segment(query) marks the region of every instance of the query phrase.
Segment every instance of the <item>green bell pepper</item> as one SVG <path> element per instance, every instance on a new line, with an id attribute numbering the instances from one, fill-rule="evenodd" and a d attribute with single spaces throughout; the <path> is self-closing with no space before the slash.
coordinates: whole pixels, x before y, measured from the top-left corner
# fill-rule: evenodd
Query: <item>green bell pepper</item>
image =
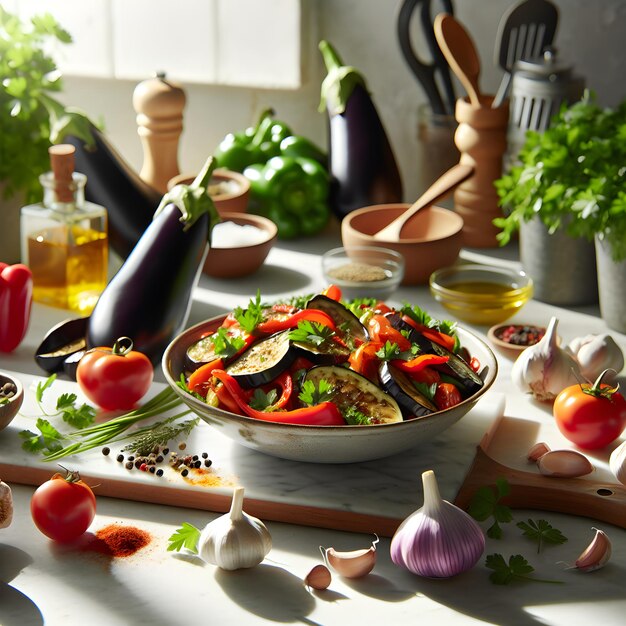
<path id="1" fill-rule="evenodd" d="M 329 187 L 329 178 L 326 169 L 318 161 L 308 158 L 297 158 L 285 156 L 276 156 L 268 160 L 266 164 L 254 164 L 246 168 L 243 173 L 250 180 L 251 186 L 250 212 L 259 214 L 267 217 L 277 224 L 279 238 L 286 239 L 317 234 L 327 225 L 330 215 L 330 211 L 327 202 Z"/>
<path id="2" fill-rule="evenodd" d="M 327 155 L 319 147 L 306 137 L 298 135 L 291 135 L 284 138 L 280 144 L 280 155 L 298 158 L 302 157 L 316 160 L 325 167 L 327 166 Z"/>

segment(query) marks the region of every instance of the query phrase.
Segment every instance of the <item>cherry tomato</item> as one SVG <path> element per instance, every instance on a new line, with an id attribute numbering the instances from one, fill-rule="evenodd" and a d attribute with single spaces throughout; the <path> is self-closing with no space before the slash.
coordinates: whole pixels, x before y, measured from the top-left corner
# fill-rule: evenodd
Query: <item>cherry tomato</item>
<path id="1" fill-rule="evenodd" d="M 105 410 L 128 410 L 133 408 L 136 404 L 147 392 L 151 386 L 154 374 L 153 366 L 147 356 L 142 353 L 132 350 L 133 344 L 128 337 L 117 339 L 112 348 L 98 347 L 89 351 L 81 358 L 77 367 L 76 377 L 79 385 L 84 394 L 93 402 Z"/>
<path id="2" fill-rule="evenodd" d="M 331 284 L 321 293 L 331 299 L 336 301 L 340 301 L 342 297 L 342 293 L 340 288 L 336 284 Z"/>
<path id="3" fill-rule="evenodd" d="M 441 382 L 438 383 L 434 397 L 434 402 L 438 409 L 443 410 L 455 406 L 461 402 L 462 398 L 460 393 L 457 387 L 450 383 Z"/>
<path id="4" fill-rule="evenodd" d="M 569 386 L 559 393 L 554 401 L 553 412 L 558 428 L 565 437 L 581 448 L 592 450 L 605 447 L 620 436 L 626 425 L 626 401 L 616 388 L 600 383 L 604 372 L 593 385 L 586 383 Z"/>
<path id="5" fill-rule="evenodd" d="M 37 488 L 31 499 L 31 513 L 34 523 L 41 532 L 53 540 L 60 542 L 70 542 L 81 536 L 91 524 L 95 516 L 96 510 L 96 500 L 92 489 L 80 479 L 78 472 L 68 471 L 65 476 L 57 473 Z"/>

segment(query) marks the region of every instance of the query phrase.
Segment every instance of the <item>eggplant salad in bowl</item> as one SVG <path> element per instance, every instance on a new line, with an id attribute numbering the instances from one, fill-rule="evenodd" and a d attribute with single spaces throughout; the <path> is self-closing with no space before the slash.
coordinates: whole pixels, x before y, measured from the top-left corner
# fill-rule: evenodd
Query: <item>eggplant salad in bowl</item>
<path id="1" fill-rule="evenodd" d="M 370 460 L 396 454 L 431 439 L 465 415 L 494 382 L 498 366 L 492 350 L 476 336 L 450 322 L 433 320 L 422 308 L 407 303 L 396 308 L 375 299 L 342 300 L 341 290 L 332 284 L 324 292 L 270 304 L 263 303 L 259 292 L 246 308 L 239 307 L 228 314 L 202 322 L 180 334 L 166 349 L 162 364 L 167 382 L 193 411 L 228 437 L 245 446 L 278 457 L 309 462 L 344 463 Z"/>

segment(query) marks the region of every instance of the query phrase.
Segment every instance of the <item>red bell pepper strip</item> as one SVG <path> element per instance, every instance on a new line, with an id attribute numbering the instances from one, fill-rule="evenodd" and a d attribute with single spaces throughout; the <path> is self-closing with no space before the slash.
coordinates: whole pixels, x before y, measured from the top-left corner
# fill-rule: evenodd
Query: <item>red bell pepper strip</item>
<path id="1" fill-rule="evenodd" d="M 214 370 L 213 375 L 221 381 L 245 415 L 257 419 L 265 421 L 294 424 L 323 426 L 328 425 L 345 425 L 345 421 L 336 405 L 331 402 L 324 402 L 314 406 L 309 406 L 289 411 L 278 411 L 268 412 L 256 410 L 249 406 L 242 389 L 237 381 L 224 370 Z"/>
<path id="2" fill-rule="evenodd" d="M 410 360 L 395 359 L 390 362 L 398 369 L 408 373 L 416 373 L 431 365 L 439 365 L 448 362 L 449 357 L 445 356 L 440 356 L 432 354 L 422 354 Z"/>
<path id="3" fill-rule="evenodd" d="M 384 345 L 387 341 L 395 343 L 400 351 L 408 351 L 411 347 L 411 341 L 399 331 L 392 326 L 388 318 L 383 315 L 375 314 L 369 321 L 368 326 L 368 330 L 371 340 L 380 343 Z"/>
<path id="4" fill-rule="evenodd" d="M 270 319 L 257 325 L 256 331 L 263 334 L 273 334 L 277 332 L 297 327 L 299 321 L 306 320 L 319 323 L 330 328 L 335 332 L 336 326 L 332 318 L 326 313 L 317 309 L 303 309 L 286 318 L 282 319 Z"/>
<path id="5" fill-rule="evenodd" d="M 424 325 L 418 323 L 409 316 L 403 314 L 402 320 L 409 324 L 429 340 L 434 342 L 452 352 L 454 351 L 455 343 L 455 338 L 447 334 Z"/>
<path id="6" fill-rule="evenodd" d="M 342 291 L 338 286 L 334 284 L 330 284 L 321 294 L 329 298 L 338 302 L 342 299 Z"/>
<path id="7" fill-rule="evenodd" d="M 362 344 L 355 350 L 351 353 L 348 361 L 351 369 L 371 380 L 376 381 L 378 377 L 378 370 L 379 358 L 375 353 L 384 345 L 379 342 L 370 341 Z"/>
<path id="8" fill-rule="evenodd" d="M 285 408 L 289 402 L 291 398 L 293 390 L 293 380 L 289 371 L 285 371 L 276 378 L 273 385 L 268 385 L 267 388 L 272 388 L 276 386 L 279 386 L 281 390 L 281 395 L 276 402 L 272 404 L 272 410 Z"/>
<path id="9" fill-rule="evenodd" d="M 223 369 L 224 365 L 221 357 L 204 364 L 197 369 L 189 376 L 187 384 L 188 388 L 193 392 L 203 394 L 206 390 L 206 388 L 212 377 L 212 371 L 216 369 Z"/>
<path id="10" fill-rule="evenodd" d="M 11 352 L 19 346 L 27 331 L 29 323 L 32 301 L 33 282 L 31 270 L 25 265 L 21 264 L 10 265 L 0 262 L 0 352 Z"/>

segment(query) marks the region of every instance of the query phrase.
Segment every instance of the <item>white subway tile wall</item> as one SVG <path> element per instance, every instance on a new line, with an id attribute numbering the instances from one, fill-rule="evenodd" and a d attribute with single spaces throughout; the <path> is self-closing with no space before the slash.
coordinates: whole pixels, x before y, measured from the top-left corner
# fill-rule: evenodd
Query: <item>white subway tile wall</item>
<path id="1" fill-rule="evenodd" d="M 161 70 L 174 79 L 192 83 L 268 88 L 295 89 L 301 86 L 303 77 L 302 32 L 302 0 L 62 0 L 10 0 L 5 4 L 8 10 L 18 12 L 22 18 L 49 11 L 73 37 L 74 43 L 66 46 L 59 45 L 50 51 L 64 75 L 141 80 Z"/>

